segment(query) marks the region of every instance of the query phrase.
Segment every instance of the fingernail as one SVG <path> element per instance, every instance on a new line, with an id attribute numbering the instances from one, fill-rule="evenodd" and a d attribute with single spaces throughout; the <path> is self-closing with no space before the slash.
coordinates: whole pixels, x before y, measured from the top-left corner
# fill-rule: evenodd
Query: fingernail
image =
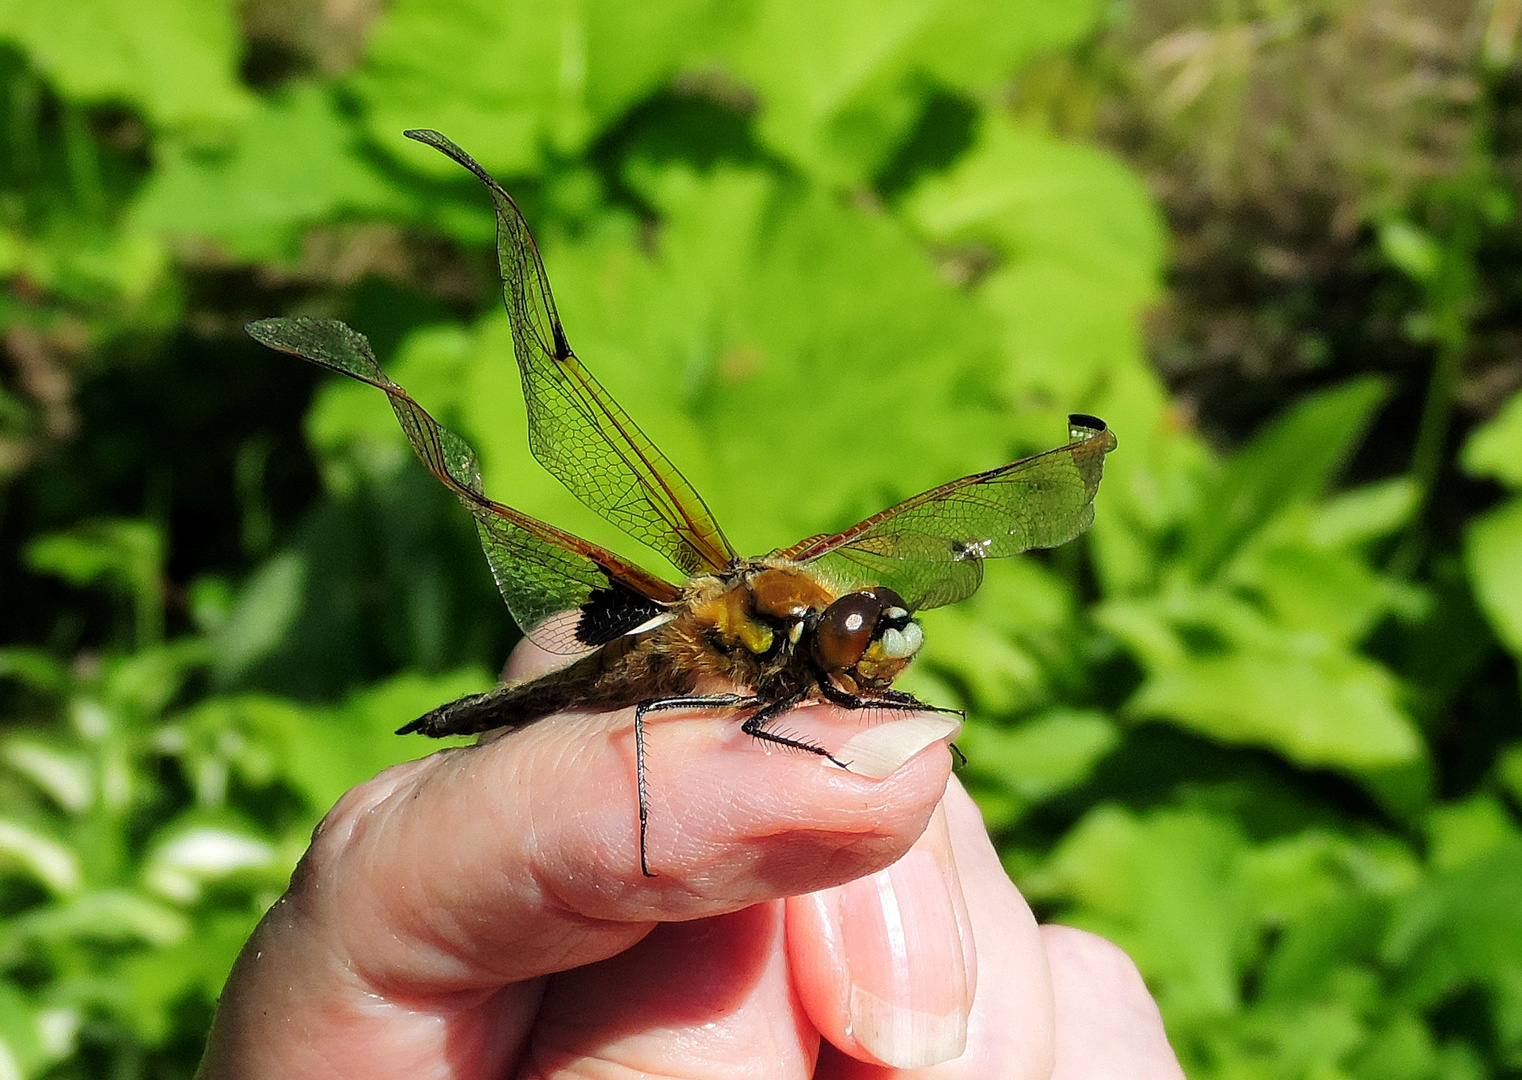
<path id="1" fill-rule="evenodd" d="M 883 1064 L 898 1068 L 923 1068 L 959 1057 L 966 1045 L 968 1019 L 976 980 L 976 966 L 965 903 L 952 854 L 943 810 L 938 809 L 924 837 L 894 866 L 840 888 L 838 899 L 841 937 L 848 970 L 850 1035 Z"/>
<path id="2" fill-rule="evenodd" d="M 890 775 L 931 743 L 956 735 L 962 725 L 958 718 L 941 714 L 915 713 L 899 719 L 873 725 L 857 733 L 834 753 L 837 758 L 848 765 L 850 771 L 875 779 L 882 779 Z"/>

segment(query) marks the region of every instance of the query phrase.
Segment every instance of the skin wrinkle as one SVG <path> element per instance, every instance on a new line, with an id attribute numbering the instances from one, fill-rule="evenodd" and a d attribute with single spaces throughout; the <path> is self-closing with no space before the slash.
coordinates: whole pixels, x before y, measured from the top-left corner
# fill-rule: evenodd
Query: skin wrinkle
<path id="1" fill-rule="evenodd" d="M 380 876 L 368 868 L 378 859 L 383 864 L 391 857 L 395 837 L 411 827 L 411 802 L 428 788 L 432 797 L 448 800 L 460 797 L 459 782 L 470 780 L 458 774 L 472 763 L 467 756 L 449 754 L 423 760 L 428 767 L 417 770 L 379 799 L 356 800 L 359 805 L 344 810 L 353 820 L 346 823 L 343 847 L 336 851 L 328 845 L 312 849 L 324 863 L 322 876 L 333 882 L 325 892 L 334 911 L 345 910 L 341 894 L 359 882 L 366 896 L 358 911 L 372 910 L 377 896 L 386 897 L 387 887 L 395 889 L 387 905 L 391 915 L 375 917 L 399 945 L 397 955 L 406 956 L 409 946 L 419 945 L 464 971 L 479 969 L 477 950 L 472 947 L 477 936 L 457 916 L 461 909 L 457 893 L 430 894 L 434 889 L 445 888 L 444 881 L 461 881 L 461 876 L 426 874 L 413 882 L 413 890 L 390 883 L 377 890 L 369 886 Z M 404 964 L 382 956 L 379 966 L 394 965 L 400 969 L 390 974 L 369 964 L 366 970 L 354 970 L 354 975 L 379 992 L 391 993 L 393 984 L 416 988 L 419 968 L 431 968 L 435 964 L 408 959 Z M 460 977 L 435 971 L 428 981 L 449 983 Z M 408 931 L 405 937 L 394 932 L 398 924 Z M 351 868 L 357 865 L 366 871 L 356 875 Z M 352 920 L 341 920 L 340 925 L 352 928 Z M 418 920 L 418 913 L 428 913 L 427 920 Z"/>
<path id="2" fill-rule="evenodd" d="M 540 816 L 544 809 L 550 809 L 536 800 L 529 800 L 524 817 L 524 829 L 527 839 L 527 849 L 534 856 L 526 863 L 542 895 L 553 896 L 566 912 L 572 911 L 553 885 L 556 875 L 543 865 L 546 853 L 551 849 L 542 841 L 555 837 L 560 830 L 555 828 L 552 814 L 551 828 L 545 829 L 540 826 Z M 583 737 L 572 739 L 562 738 L 555 741 L 557 751 L 553 760 L 536 768 L 549 768 L 548 776 L 582 776 L 595 761 L 594 740 Z M 587 809 L 578 804 L 574 809 L 575 822 L 579 826 L 586 820 Z M 563 807 L 554 805 L 553 810 L 558 813 Z M 552 853 L 558 857 L 558 849 Z"/>
<path id="3" fill-rule="evenodd" d="M 633 805 L 614 805 L 599 816 L 572 802 L 578 813 L 568 826 L 577 837 L 557 850 L 554 833 L 546 833 L 540 802 L 529 800 L 525 785 L 511 782 L 514 775 L 575 762 L 577 775 L 597 775 L 584 764 L 595 763 L 608 744 L 579 732 L 573 740 L 560 731 L 548 731 L 514 750 L 507 769 L 490 756 L 491 748 L 450 750 L 372 781 L 343 800 L 326 823 L 306 870 L 312 887 L 301 897 L 346 930 L 340 941 L 360 929 L 333 918 L 351 909 L 344 900 L 359 894 L 361 912 L 375 904 L 375 885 L 392 889 L 388 930 L 400 923 L 405 932 L 391 939 L 460 962 L 481 963 L 480 949 L 469 949 L 471 919 L 462 917 L 459 880 L 495 903 L 494 886 L 501 886 L 509 906 L 526 903 L 537 921 L 547 906 L 546 921 L 559 922 L 553 949 L 537 939 L 540 957 L 587 964 L 589 938 L 603 938 L 590 952 L 614 955 L 647 934 L 653 924 L 629 922 L 621 928 L 631 932 L 624 941 L 612 942 L 608 916 L 592 916 L 585 908 L 628 916 L 650 884 L 618 878 L 625 887 L 613 894 L 577 892 L 588 884 L 590 871 L 580 867 L 570 876 L 555 861 L 565 854 L 614 848 L 596 834 Z M 815 761 L 774 758 L 768 775 L 745 776 L 744 818 L 782 819 L 779 825 L 747 838 L 745 861 L 784 879 L 805 865 L 831 884 L 892 861 L 918 814 L 904 815 L 903 792 L 923 789 L 924 764 L 907 780 L 881 782 L 820 772 Z M 419 820 L 465 820 L 473 827 L 498 833 L 518 813 L 541 814 L 523 834 L 506 833 L 507 840 L 533 838 L 521 861 L 530 872 L 502 876 L 499 860 L 481 868 L 466 854 L 460 864 L 443 873 L 430 873 L 427 861 L 408 866 L 405 882 L 384 881 L 382 871 L 399 846 L 410 851 L 428 827 Z M 740 892 L 756 889 L 753 875 L 718 863 L 711 872 L 668 878 L 646 902 L 664 907 L 675 897 L 686 897 L 675 905 L 703 909 L 692 914 L 714 914 L 709 898 L 744 883 Z M 410 1002 L 438 976 L 430 971 L 422 990 L 406 968 L 432 966 L 427 958 L 387 971 L 397 951 L 388 945 L 384 955 L 348 972 L 348 982 L 364 981 L 383 993 L 392 978 L 411 983 Z M 701 820 L 747 832 L 716 800 L 723 790 L 717 779 L 698 791 L 697 814 L 714 811 Z M 426 1019 L 471 1012 L 490 998 L 478 989 L 451 994 L 425 1012 Z M 682 848 L 696 846 L 704 837 L 688 806 L 685 817 L 668 808 Z M 876 807 L 887 822 L 873 821 L 857 833 L 840 833 Z M 470 871 L 496 876 L 487 884 L 471 883 Z M 753 898 L 742 895 L 724 909 L 747 907 Z M 493 807 L 480 821 L 483 791 Z M 785 790 L 770 778 L 800 779 Z M 556 909 L 576 918 L 571 919 L 552 919 Z M 433 912 L 430 919 L 417 920 L 418 912 Z M 467 844 L 479 858 L 480 844 Z M 456 889 L 446 896 L 433 890 Z M 467 897 L 465 910 L 476 905 Z"/>
<path id="4" fill-rule="evenodd" d="M 662 1013 L 660 942 L 643 941 L 658 924 L 633 917 L 658 910 L 665 919 L 693 918 L 752 906 L 748 893 L 791 893 L 843 882 L 890 863 L 925 826 L 939 796 L 970 837 L 952 840 L 980 945 L 989 925 L 1013 947 L 989 949 L 990 966 L 1012 977 L 980 985 L 971 1027 L 996 1054 L 924 1075 L 943 1080 L 1006 1077 L 1013 1059 L 1025 1080 L 1046 1080 L 1051 1048 L 1037 1046 L 1046 970 L 1034 921 L 999 866 L 976 810 L 955 784 L 935 786 L 950 764 L 943 749 L 912 759 L 885 781 L 867 780 L 795 755 L 754 755 L 749 740 L 709 721 L 672 725 L 664 806 L 676 838 L 668 853 L 677 869 L 653 883 L 640 878 L 634 857 L 633 764 L 627 715 L 609 714 L 595 723 L 566 721 L 519 733 L 513 745 L 452 749 L 385 775 L 341 801 L 297 873 L 305 885 L 279 904 L 259 934 L 275 965 L 229 994 L 246 1026 L 273 997 L 281 1014 L 263 1027 L 275 1050 L 241 1058 L 258 1075 L 305 1075 L 321 1058 L 327 1075 L 360 1074 L 435 1078 L 628 1078 L 804 1080 L 822 1051 L 792 977 L 768 978 L 765 995 L 727 1013 L 691 1010 L 727 1000 L 719 967 L 733 950 L 714 920 L 667 927 L 666 973 L 689 1015 Z M 332 992 L 360 981 L 341 951 L 368 928 L 381 935 L 372 945 L 385 954 L 365 971 L 383 970 L 400 946 L 412 947 L 425 974 L 450 943 L 488 981 L 494 968 L 518 981 L 494 989 L 445 993 L 413 979 L 409 996 Z M 235 1026 L 223 1032 L 224 1065 L 262 1048 Z M 525 951 L 543 966 L 568 969 L 542 978 L 522 975 Z M 390 892 L 403 933 L 397 934 L 388 906 L 375 924 L 376 894 Z M 827 1062 L 817 1072 L 836 1079 L 873 1074 Z M 982 873 L 980 908 L 972 909 L 974 867 Z M 688 1048 L 685 1060 L 671 1064 L 665 1053 L 675 1044 Z M 548 1028 L 547 1052 L 523 1062 Z M 611 798 L 613 776 L 626 786 L 623 797 Z M 436 951 L 424 935 L 431 928 L 440 935 Z M 588 973 L 600 953 L 610 967 Z M 651 1014 L 661 1023 L 641 1040 Z M 622 969 L 616 954 L 635 948 Z M 1079 1035 L 1088 1042 L 1101 1017 Z M 702 899 L 733 896 L 732 905 Z M 1125 1015 L 1143 1015 L 1134 1000 Z"/>
<path id="5" fill-rule="evenodd" d="M 345 907 L 344 896 L 351 884 L 351 875 L 335 871 L 354 862 L 371 833 L 375 812 L 386 806 L 399 790 L 403 790 L 427 772 L 404 764 L 394 776 L 390 770 L 346 793 L 314 831 L 314 842 L 299 864 L 284 914 L 289 919 L 308 918 L 322 925 L 350 926 L 348 919 L 335 918 Z M 375 984 L 361 970 L 346 933 L 318 937 L 332 942 L 341 955 L 334 955 L 335 965 L 349 983 L 361 989 Z"/>
<path id="6" fill-rule="evenodd" d="M 626 956 L 615 958 L 599 969 L 570 972 L 552 981 L 543 1019 L 547 1022 L 536 1045 L 540 1067 L 555 1076 L 681 1075 L 714 1078 L 795 1075 L 795 1068 L 779 1075 L 777 1063 L 812 1060 L 807 1023 L 794 999 L 780 946 L 783 924 L 781 902 L 771 902 L 718 918 L 665 926 Z"/>

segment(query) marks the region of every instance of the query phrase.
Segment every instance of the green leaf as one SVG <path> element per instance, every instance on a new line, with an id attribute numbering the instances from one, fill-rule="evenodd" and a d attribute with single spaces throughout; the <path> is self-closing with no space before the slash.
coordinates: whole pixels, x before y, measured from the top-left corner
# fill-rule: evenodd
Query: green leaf
<path id="1" fill-rule="evenodd" d="M 192 815 L 175 821 L 155 835 L 142 862 L 142 881 L 150 891 L 166 899 L 185 905 L 197 903 L 207 885 L 254 871 L 275 871 L 269 883 L 276 886 L 289 868 L 284 865 L 279 851 L 267 838 L 243 823 Z"/>
<path id="2" fill-rule="evenodd" d="M 1201 500 L 1187 544 L 1186 557 L 1202 579 L 1208 579 L 1257 530 L 1285 508 L 1319 495 L 1358 445 L 1386 391 L 1381 380 L 1365 376 L 1299 401 L 1284 415 L 1266 427 L 1230 463 L 1217 485 Z"/>
<path id="3" fill-rule="evenodd" d="M 157 529 L 145 522 L 126 520 L 101 520 L 69 531 L 44 535 L 31 541 L 25 555 L 28 566 L 35 571 L 54 575 L 77 587 L 90 586 L 104 579 L 137 590 L 155 587 L 163 558 L 162 539 Z"/>
<path id="4" fill-rule="evenodd" d="M 76 891 L 83 878 L 77 855 L 63 842 L 37 826 L 12 819 L 0 818 L 0 873 L 6 869 L 7 864 L 22 869 L 31 877 L 55 894 L 64 895 Z"/>
<path id="5" fill-rule="evenodd" d="M 252 106 L 252 96 L 238 83 L 237 70 L 241 48 L 232 5 L 221 0 L 72 0 L 66 3 L 39 3 L 32 0 L 0 0 L 0 38 L 15 42 L 29 53 L 32 61 L 65 98 L 83 102 L 125 102 L 140 108 L 154 124 L 163 126 L 224 125 L 239 118 Z"/>
<path id="6" fill-rule="evenodd" d="M 1340 768 L 1367 776 L 1394 768 L 1420 765 L 1424 759 L 1423 745 L 1400 704 L 1400 687 L 1384 667 L 1335 645 L 1320 633 L 1302 632 L 1271 622 L 1247 605 L 1220 593 L 1183 594 L 1158 604 L 1107 605 L 1099 615 L 1103 624 L 1126 640 L 1148 667 L 1147 679 L 1125 707 L 1134 716 L 1163 718 L 1226 743 L 1269 746 L 1303 766 Z M 1188 646 L 1184 632 L 1202 643 Z"/>
<path id="7" fill-rule="evenodd" d="M 1316 506 L 1306 535 L 1311 543 L 1324 548 L 1348 549 L 1391 534 L 1406 525 L 1419 504 L 1420 492 L 1415 482 L 1407 477 L 1394 477 L 1330 496 Z"/>
<path id="8" fill-rule="evenodd" d="M 1402 482 L 1396 489 L 1380 484 L 1381 491 L 1366 493 L 1362 489 L 1317 506 L 1302 505 L 1287 510 L 1248 539 L 1223 572 L 1221 582 L 1242 594 L 1257 597 L 1285 627 L 1318 634 L 1345 646 L 1361 640 L 1387 612 L 1424 614 L 1428 600 L 1426 592 L 1375 572 L 1361 548 L 1368 540 L 1396 529 L 1412 505 L 1405 496 L 1413 487 Z"/>
<path id="9" fill-rule="evenodd" d="M 1380 248 L 1388 260 L 1406 275 L 1419 282 L 1429 282 L 1438 271 L 1442 258 L 1441 246 L 1430 234 L 1406 220 L 1397 218 L 1385 222 L 1378 227 L 1377 234 Z"/>
<path id="10" fill-rule="evenodd" d="M 1469 523 L 1464 540 L 1465 561 L 1478 605 L 1502 642 L 1515 656 L 1522 657 L 1522 498 L 1513 498 Z"/>
<path id="11" fill-rule="evenodd" d="M 68 814 L 82 814 L 93 804 L 96 794 L 96 785 L 91 762 L 84 755 L 29 736 L 17 735 L 7 740 L 0 751 L 7 767 L 27 779 Z"/>
<path id="12" fill-rule="evenodd" d="M 1100 713 L 1081 710 L 1055 709 L 1017 725 L 1005 726 L 971 720 L 958 737 L 958 745 L 967 754 L 969 776 L 1006 789 L 1030 805 L 1082 784 L 1100 760 L 1119 744 L 1120 732 L 1112 719 Z"/>
<path id="13" fill-rule="evenodd" d="M 1351 1073 L 1361 1080 L 1427 1080 L 1437 1074 L 1439 1053 L 1433 1035 L 1419 1017 L 1408 1012 L 1399 1012 L 1378 1029 L 1353 1058 Z"/>
<path id="14" fill-rule="evenodd" d="M 758 127 L 763 140 L 818 179 L 840 184 L 862 181 L 881 166 L 918 117 L 923 90 L 908 83 L 921 37 L 935 21 L 935 0 L 890 0 L 884 3 L 853 1 L 814 5 L 797 0 L 763 0 L 754 7 L 752 21 L 725 48 L 724 57 L 739 77 L 758 91 L 763 102 Z"/>
<path id="15" fill-rule="evenodd" d="M 243 913 L 218 913 L 196 928 L 195 935 L 179 943 L 131 957 L 121 965 L 116 975 L 124 989 L 124 1014 L 134 1035 L 149 1046 L 162 1045 L 175 1029 L 173 1007 L 189 998 L 197 998 L 204 1006 L 214 1004 L 243 945 L 259 920 L 256 912 Z"/>
<path id="16" fill-rule="evenodd" d="M 0 980 L 0 1077 L 10 1080 L 40 1075 L 45 1067 L 56 1057 L 48 1051 L 39 1020 L 37 1007 L 21 989 L 8 980 Z"/>
<path id="17" fill-rule="evenodd" d="M 1522 803 L 1522 746 L 1514 745 L 1500 755 L 1496 765 L 1497 777 L 1514 800 Z"/>
<path id="18" fill-rule="evenodd" d="M 1431 1006 L 1464 986 L 1481 985 L 1497 996 L 1494 1020 L 1504 1054 L 1515 1055 L 1522 1051 L 1522 903 L 1522 839 L 1513 839 L 1484 855 L 1438 875 L 1401 904 L 1382 945 L 1385 958 L 1401 967 L 1401 998 L 1420 1007 Z"/>
<path id="19" fill-rule="evenodd" d="M 1495 416 L 1473 432 L 1464 446 L 1460 459 L 1463 469 L 1472 476 L 1493 478 L 1512 488 L 1522 488 L 1522 392 L 1517 392 L 1510 397 Z"/>
<path id="20" fill-rule="evenodd" d="M 1338 644 L 1351 645 L 1362 639 L 1392 605 L 1394 595 L 1391 586 L 1374 573 L 1362 559 L 1342 552 L 1319 550 L 1299 543 L 1270 544 L 1234 562 L 1225 580 L 1259 595 L 1283 627 L 1317 633 Z"/>
<path id="21" fill-rule="evenodd" d="M 443 6 L 428 0 L 397 0 L 372 27 L 365 65 L 353 80 L 375 143 L 423 174 L 454 177 L 457 169 L 440 156 L 396 136 L 422 123 L 442 131 L 477 157 L 488 169 L 506 175 L 538 172 L 546 154 L 575 155 L 630 105 L 673 74 L 686 58 L 696 55 L 730 16 L 716 0 L 682 0 L 660 4 L 628 4 L 605 0 L 505 4 L 487 0 L 460 0 Z"/>
<path id="22" fill-rule="evenodd" d="M 157 527 L 145 521 L 122 519 L 103 519 L 86 523 L 70 530 L 36 537 L 26 547 L 24 557 L 32 570 L 57 576 L 80 588 L 104 582 L 128 593 L 134 600 L 137 645 L 146 647 L 158 641 L 163 633 L 163 591 L 160 579 L 164 560 L 163 537 Z"/>
<path id="23" fill-rule="evenodd" d="M 1196 1030 L 1205 1047 L 1201 1057 L 1215 1067 L 1209 1074 L 1191 1070 L 1192 1074 L 1260 1080 L 1300 1079 L 1311 1080 L 1348 1080 L 1341 1063 L 1368 1035 L 1362 1002 L 1351 1002 L 1340 998 L 1297 1006 L 1255 1005 L 1226 1021 Z"/>
<path id="24" fill-rule="evenodd" d="M 1110 937 L 1130 954 L 1156 991 L 1166 1017 L 1177 1024 L 1191 1018 L 1229 1015 L 1239 1004 L 1238 977 L 1245 961 L 1250 927 L 1250 898 L 1238 871 L 1246 843 L 1230 821 L 1196 812 L 1161 811 L 1142 817 L 1109 805 L 1091 812 L 1063 838 L 1040 873 L 1024 882 L 1035 896 L 1067 902 L 1060 919 Z"/>
<path id="25" fill-rule="evenodd" d="M 133 209 L 132 228 L 175 237 L 196 237 L 219 242 L 239 258 L 272 261 L 293 254 L 304 227 L 340 219 L 381 215 L 404 216 L 412 209 L 411 195 L 378 172 L 359 152 L 356 128 L 336 110 L 330 91 L 313 84 L 298 84 L 279 93 L 242 123 L 232 145 L 211 151 L 183 141 L 170 141 L 162 149 L 163 159 L 142 191 Z"/>
<path id="26" fill-rule="evenodd" d="M 1161 717 L 1226 743 L 1268 746 L 1306 767 L 1336 767 L 1358 772 L 1373 772 L 1422 761 L 1422 745 L 1410 720 L 1399 708 L 1399 687 L 1387 671 L 1375 663 L 1312 642 L 1307 648 L 1287 639 L 1276 648 L 1234 650 L 1223 655 L 1190 657 L 1176 666 L 1153 673 L 1127 706 L 1128 712 L 1145 717 Z"/>
<path id="27" fill-rule="evenodd" d="M 1366 964 L 1371 967 L 1386 925 L 1389 903 L 1385 898 L 1352 892 L 1310 909 L 1285 927 L 1278 944 L 1263 967 L 1262 992 L 1264 1002 L 1279 1006 L 1299 1002 L 1316 1002 L 1336 993 L 1338 979 Z"/>
<path id="28" fill-rule="evenodd" d="M 1096 28 L 1106 9 L 1098 0 L 942 0 L 917 43 L 917 61 L 940 82 L 982 98 L 1002 85 L 1032 56 L 1064 49 L 1080 42 Z"/>
<path id="29" fill-rule="evenodd" d="M 1433 866 L 1441 870 L 1452 869 L 1501 848 L 1522 836 L 1514 820 L 1503 804 L 1494 795 L 1478 794 L 1465 800 L 1436 807 L 1428 817 L 1429 857 Z"/>
<path id="30" fill-rule="evenodd" d="M 153 899 L 127 890 L 113 889 L 86 893 L 64 901 L 33 909 L 12 920 L 11 931 L 19 940 L 75 941 L 131 945 L 166 946 L 184 940 L 191 931 L 191 924 L 183 914 Z"/>
<path id="31" fill-rule="evenodd" d="M 761 0 L 718 50 L 726 65 L 762 98 L 758 128 L 763 140 L 807 173 L 832 184 L 859 184 L 876 173 L 918 120 L 931 87 L 936 83 L 976 96 L 990 97 L 1033 53 L 1074 40 L 1093 25 L 1101 6 L 1091 0 L 1069 4 L 1038 0 L 1014 4 L 984 0 L 858 0 L 816 5 L 800 0 Z"/>
<path id="32" fill-rule="evenodd" d="M 1088 145 L 1062 142 L 1041 131 L 990 116 L 985 120 L 973 149 L 944 175 L 924 182 L 910 197 L 905 210 L 920 229 L 940 243 L 992 242 L 1009 263 L 998 274 L 1051 275 L 1064 270 L 1069 280 L 1082 280 L 1105 291 L 1097 297 L 1066 297 L 1059 306 L 1062 314 L 1081 312 L 1091 306 L 1133 312 L 1156 295 L 1166 241 L 1162 220 L 1143 183 L 1116 158 Z M 1069 349 L 1065 351 L 1077 362 L 1094 350 Z M 1054 378 L 1071 380 L 1073 376 L 1054 372 Z"/>
<path id="33" fill-rule="evenodd" d="M 194 789 L 199 807 L 219 807 L 226 804 L 230 780 L 234 774 L 252 789 L 264 789 L 279 778 L 280 746 L 271 734 L 298 729 L 308 716 L 306 710 L 292 702 L 255 695 L 213 697 L 200 702 L 174 718 L 174 723 L 159 734 L 158 745 L 174 754 Z"/>
<path id="34" fill-rule="evenodd" d="M 326 812 L 346 790 L 394 764 L 420 757 L 448 743 L 397 737 L 394 731 L 410 720 L 450 700 L 488 688 L 492 682 L 483 672 L 465 670 L 438 676 L 404 675 L 357 692 L 333 710 L 300 710 L 262 707 L 241 712 L 243 719 L 276 754 L 278 775 L 304 796 L 314 816 Z"/>
<path id="35" fill-rule="evenodd" d="M 37 692 L 54 696 L 62 696 L 67 690 L 72 680 L 67 666 L 41 649 L 16 646 L 0 649 L 0 678 L 10 678 L 18 681 Z"/>
<path id="36" fill-rule="evenodd" d="M 278 646 L 298 616 L 306 575 L 306 565 L 298 552 L 283 552 L 262 565 L 243 587 L 228 620 L 209 640 L 213 669 L 219 683 L 225 685 L 233 682 Z"/>

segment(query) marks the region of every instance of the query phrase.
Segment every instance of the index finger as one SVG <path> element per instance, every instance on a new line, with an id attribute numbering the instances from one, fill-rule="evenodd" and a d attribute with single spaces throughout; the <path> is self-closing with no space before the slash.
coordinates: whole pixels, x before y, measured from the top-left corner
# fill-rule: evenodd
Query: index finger
<path id="1" fill-rule="evenodd" d="M 814 706 L 788 715 L 786 724 L 838 747 L 867 739 L 897 744 L 903 764 L 881 779 L 839 769 L 811 755 L 770 751 L 742 733 L 735 718 L 711 713 L 659 714 L 648 719 L 652 879 L 640 874 L 632 712 L 561 714 L 480 746 L 450 749 L 381 776 L 349 793 L 324 823 L 292 888 L 310 918 L 339 937 L 357 972 L 373 985 L 434 993 L 486 989 L 599 960 L 626 948 L 658 921 L 689 919 L 732 911 L 758 901 L 828 887 L 880 869 L 897 859 L 922 831 L 946 784 L 951 759 L 940 739 L 928 746 L 914 715 L 870 722 L 861 714 Z"/>

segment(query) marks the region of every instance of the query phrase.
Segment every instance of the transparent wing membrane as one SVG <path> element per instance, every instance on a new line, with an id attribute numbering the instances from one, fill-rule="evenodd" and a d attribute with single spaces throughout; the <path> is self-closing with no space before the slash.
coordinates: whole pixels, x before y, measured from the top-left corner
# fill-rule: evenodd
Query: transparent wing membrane
<path id="1" fill-rule="evenodd" d="M 421 460 L 436 477 L 451 489 L 474 517 L 485 554 L 501 593 L 518 625 L 541 647 L 557 652 L 577 652 L 600 645 L 660 614 L 677 596 L 677 588 L 607 550 L 485 497 L 475 455 L 463 440 L 440 425 L 398 385 L 384 375 L 365 336 L 336 320 L 300 317 L 259 320 L 246 329 L 259 342 L 375 386 L 387 394 L 396 417 Z M 595 614 L 595 619 L 554 618 L 585 605 Z"/>
<path id="2" fill-rule="evenodd" d="M 405 135 L 439 150 L 475 174 L 489 189 L 496 209 L 498 261 L 528 410 L 530 448 L 537 460 L 579 498 L 629 535 L 657 550 L 690 576 L 727 568 L 737 556 L 696 490 L 582 365 L 569 346 L 557 314 L 545 269 L 525 220 L 510 196 L 472 157 L 438 131 L 411 129 Z"/>
<path id="3" fill-rule="evenodd" d="M 883 584 L 896 590 L 918 609 L 950 604 L 973 593 L 981 583 L 983 559 L 1009 556 L 1028 549 L 1053 547 L 1074 539 L 1088 528 L 1094 517 L 1093 501 L 1101 479 L 1105 456 L 1117 445 L 1114 434 L 1098 418 L 1077 414 L 1069 417 L 1069 444 L 989 471 L 954 480 L 899 503 L 837 534 L 812 537 L 773 555 L 805 564 L 841 589 Z"/>

